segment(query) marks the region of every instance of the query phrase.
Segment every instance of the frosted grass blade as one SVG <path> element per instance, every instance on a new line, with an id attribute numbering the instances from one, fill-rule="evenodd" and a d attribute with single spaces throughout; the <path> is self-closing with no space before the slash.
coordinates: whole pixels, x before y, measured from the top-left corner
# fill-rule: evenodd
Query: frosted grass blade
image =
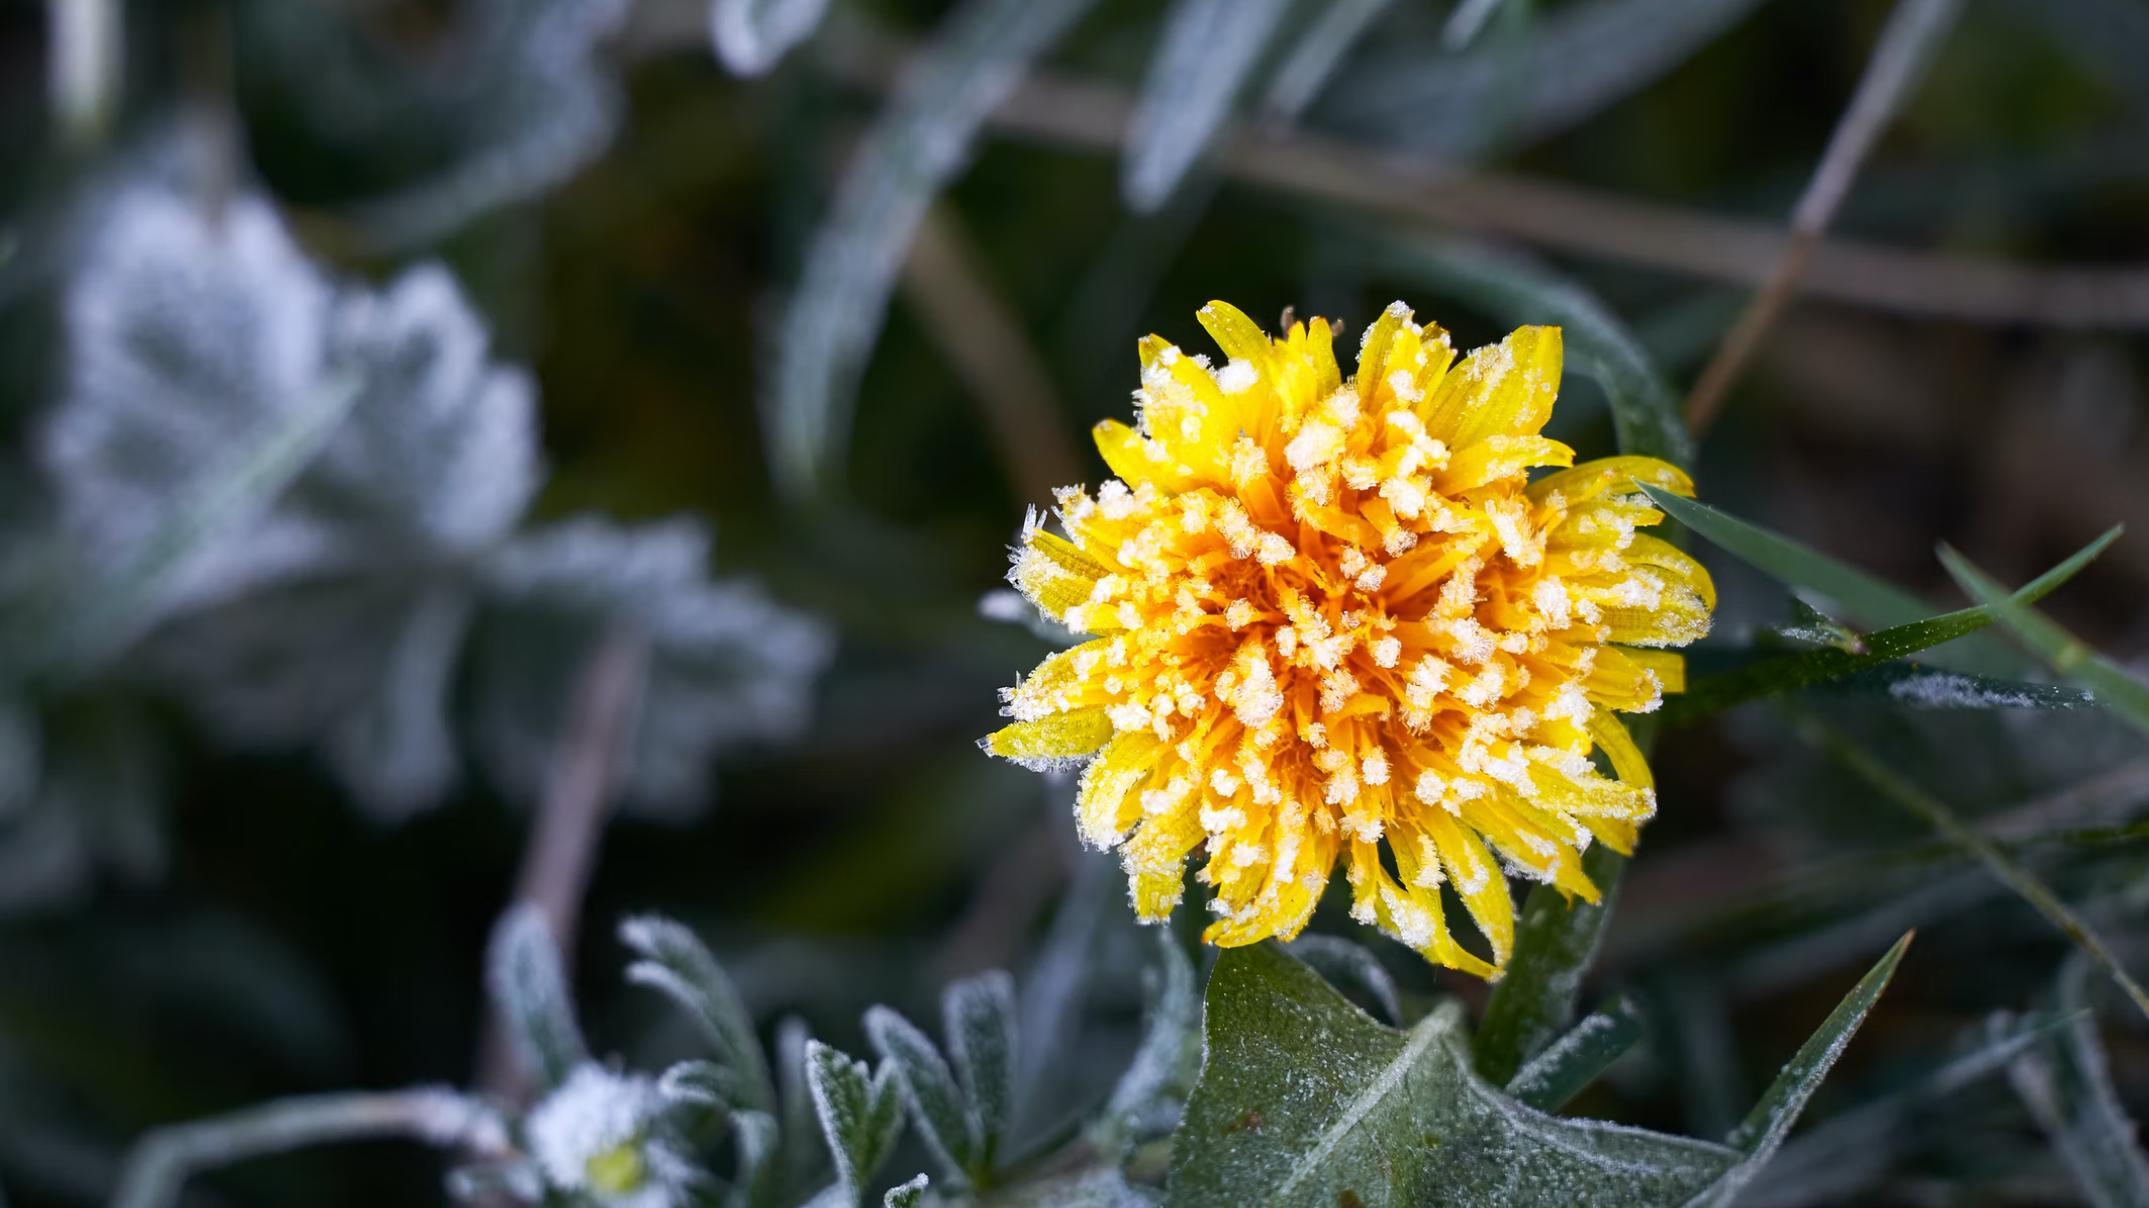
<path id="1" fill-rule="evenodd" d="M 946 22 L 864 138 L 837 191 L 829 214 L 807 250 L 803 276 L 782 320 L 768 396 L 772 470 L 788 493 L 801 497 L 826 486 L 846 444 L 859 376 L 881 328 L 894 280 L 912 236 L 935 195 L 961 169 L 981 121 L 1015 85 L 1031 61 L 1055 42 L 1089 6 L 1092 0 L 968 0 Z"/>
<path id="2" fill-rule="evenodd" d="M 2090 690 L 2096 698 L 2137 726 L 2149 732 L 2149 683 L 2091 648 L 2060 625 L 2028 606 L 2012 603 L 2008 590 L 1950 547 L 1943 545 L 1938 554 L 1947 571 L 1970 597 L 1995 608 L 2001 622 L 2055 671 Z"/>
<path id="3" fill-rule="evenodd" d="M 1166 17 L 1161 38 L 1131 117 L 1122 168 L 1122 193 L 1129 207 L 1138 212 L 1152 212 L 1170 198 L 1226 121 L 1289 7 L 1289 0 L 1177 0 Z"/>

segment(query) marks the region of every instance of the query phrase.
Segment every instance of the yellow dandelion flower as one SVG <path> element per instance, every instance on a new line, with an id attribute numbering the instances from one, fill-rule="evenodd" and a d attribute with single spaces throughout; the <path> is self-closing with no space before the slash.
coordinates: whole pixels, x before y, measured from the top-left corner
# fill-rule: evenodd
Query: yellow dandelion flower
<path id="1" fill-rule="evenodd" d="M 1184 862 L 1198 849 L 1216 917 L 1204 939 L 1228 947 L 1299 933 L 1340 861 L 1352 891 L 1352 914 L 1441 964 L 1494 978 L 1513 948 L 1512 872 L 1596 901 L 1578 856 L 1594 840 L 1626 853 L 1656 806 L 1649 768 L 1615 712 L 1647 712 L 1683 684 L 1683 659 L 1665 650 L 1705 635 L 1716 595 L 1701 565 L 1644 529 L 1663 519 L 1634 482 L 1691 495 L 1688 476 L 1664 461 L 1625 455 L 1574 466 L 1572 449 L 1539 434 L 1553 407 L 1563 363 L 1559 329 L 1528 326 L 1457 361 L 1447 334 L 1395 303 L 1363 335 L 1355 377 L 1343 378 L 1321 319 L 1272 340 L 1236 308 L 1211 302 L 1199 317 L 1226 357 L 1220 366 L 1152 336 L 1141 341 L 1140 427 L 1105 421 L 1095 440 L 1115 479 L 1058 493 L 1059 536 L 1032 513 L 1009 578 L 1036 606 L 1088 640 L 1053 655 L 1003 695 L 1012 723 L 984 741 L 987 751 L 1042 768 L 1086 759 L 1075 808 L 1085 843 L 1120 849 L 1139 916 L 1161 921 L 1182 897 Z M 1441 885 L 1452 885 L 1491 948 L 1489 963 L 1455 941 L 1441 906 Z"/>

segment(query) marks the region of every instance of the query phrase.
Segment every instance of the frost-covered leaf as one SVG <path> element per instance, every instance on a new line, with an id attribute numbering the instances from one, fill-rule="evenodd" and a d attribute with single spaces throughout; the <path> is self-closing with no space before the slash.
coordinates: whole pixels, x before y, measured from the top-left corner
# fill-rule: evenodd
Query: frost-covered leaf
<path id="1" fill-rule="evenodd" d="M 921 1173 L 914 1176 L 909 1180 L 888 1190 L 883 1199 L 884 1208 L 913 1208 L 922 1202 L 930 1181 L 927 1175 Z"/>
<path id="2" fill-rule="evenodd" d="M 264 202 L 241 197 L 217 225 L 174 192 L 139 184 L 112 206 L 106 234 L 71 290 L 71 387 L 46 425 L 44 457 L 61 499 L 62 529 L 99 565 L 89 607 L 74 609 L 73 626 L 118 638 L 165 617 L 142 658 L 153 680 L 173 689 L 230 741 L 249 746 L 319 741 L 353 794 L 383 814 L 400 815 L 439 798 L 458 774 L 445 702 L 470 604 L 440 571 L 501 538 L 516 523 L 538 481 L 533 399 L 526 375 L 490 362 L 486 331 L 443 269 L 421 265 L 381 291 L 328 284 L 297 252 Z M 130 605 L 129 577 L 148 599 Z"/>
<path id="3" fill-rule="evenodd" d="M 1148 999 L 1144 1035 L 1133 1057 L 1111 1093 L 1100 1128 L 1107 1150 L 1113 1149 L 1130 1134 L 1140 1132 L 1152 1117 L 1175 1108 L 1193 1085 L 1200 1058 L 1201 1002 L 1193 964 L 1168 929 L 1156 929 L 1158 960 L 1147 977 Z"/>
<path id="4" fill-rule="evenodd" d="M 449 584 L 399 581 L 384 575 L 309 579 L 249 593 L 222 605 L 188 612 L 159 628 L 141 648 L 137 661 L 155 681 L 173 690 L 221 739 L 242 747 L 275 747 L 318 742 L 347 789 L 376 815 L 395 819 L 438 800 L 457 780 L 460 768 L 448 714 L 449 696 L 471 610 L 469 595 Z"/>
<path id="5" fill-rule="evenodd" d="M 967 1104 L 976 1117 L 979 1131 L 979 1163 L 989 1169 L 1011 1122 L 1015 1095 L 1017 1039 L 1016 1001 L 1012 978 L 1004 971 L 994 970 L 950 984 L 942 993 L 943 1024 L 948 1043 L 948 1055 Z"/>
<path id="6" fill-rule="evenodd" d="M 754 77 L 768 72 L 790 50 L 812 34 L 824 18 L 828 0 L 710 0 L 710 36 L 718 59 L 734 74 Z"/>
<path id="7" fill-rule="evenodd" d="M 2001 622 L 2057 672 L 2090 689 L 2100 701 L 2144 731 L 2149 731 L 2149 683 L 2101 654 L 2033 608 L 2012 603 L 2004 586 L 1987 576 L 1956 551 L 1943 544 L 1938 555 L 1951 576 L 1974 600 L 1997 607 Z"/>
<path id="8" fill-rule="evenodd" d="M 2086 1200 L 2100 1208 L 2112 1208 L 2149 1203 L 2149 1157 L 2143 1153 L 2138 1129 L 2120 1099 L 2089 1002 L 2090 961 L 2076 956 L 2063 967 L 2057 995 L 2060 1009 L 2073 1017 L 2009 1064 L 2009 1080 L 2057 1151 Z"/>
<path id="9" fill-rule="evenodd" d="M 709 763 L 715 754 L 751 740 L 787 738 L 805 722 L 815 679 L 832 654 L 830 638 L 819 624 L 779 607 L 751 583 L 708 580 L 709 536 L 701 524 L 684 518 L 632 528 L 585 516 L 518 538 L 499 550 L 482 568 L 487 602 L 474 640 L 473 707 L 477 745 L 497 783 L 521 800 L 534 800 L 546 776 L 585 664 L 607 632 L 629 627 L 648 643 L 649 658 L 620 791 L 626 804 L 673 816 L 689 816 L 707 804 Z"/>
<path id="10" fill-rule="evenodd" d="M 272 3 L 239 5 L 242 82 L 257 107 L 299 127 L 346 175 L 345 194 L 367 198 L 345 208 L 375 247 L 394 249 L 432 242 L 491 209 L 532 198 L 564 182 L 610 142 L 621 111 L 619 88 L 597 52 L 629 11 L 627 0 L 475 0 L 458 6 L 456 23 L 416 56 L 320 5 Z"/>
<path id="11" fill-rule="evenodd" d="M 1290 954 L 1309 966 L 1338 988 L 1354 987 L 1378 1005 L 1390 1025 L 1403 1026 L 1404 1021 L 1399 992 L 1391 976 L 1375 955 L 1362 945 L 1343 937 L 1305 933 L 1286 946 Z"/>
<path id="12" fill-rule="evenodd" d="M 1176 0 L 1167 15 L 1129 126 L 1123 163 L 1122 191 L 1129 207 L 1138 212 L 1152 211 L 1168 200 L 1228 117 L 1289 8 L 1289 0 Z"/>
<path id="13" fill-rule="evenodd" d="M 816 1130 L 817 1110 L 812 1099 L 806 1063 L 807 1046 L 811 1039 L 807 1022 L 796 1016 L 781 1017 L 776 1025 L 773 1052 L 782 1142 L 778 1165 L 771 1178 L 779 1187 L 804 1187 L 818 1182 L 825 1167 L 824 1154 L 811 1140 Z"/>
<path id="14" fill-rule="evenodd" d="M 1390 147 L 1460 158 L 1488 151 L 1505 142 L 1535 140 L 1567 128 L 1653 82 L 1759 6 L 1762 0 L 1588 0 L 1554 8 L 1535 21 L 1527 38 L 1514 45 L 1486 41 L 1461 54 L 1427 56 L 1421 47 L 1404 41 L 1355 65 L 1322 113 L 1328 123 L 1355 134 L 1375 137 Z"/>
<path id="15" fill-rule="evenodd" d="M 640 958 L 626 968 L 627 981 L 659 990 L 683 1008 L 718 1055 L 717 1061 L 735 1076 L 740 1106 L 771 1113 L 777 1109 L 777 1095 L 750 1016 L 733 983 L 699 939 L 683 925 L 660 916 L 646 915 L 625 919 L 618 930 L 622 942 Z"/>
<path id="16" fill-rule="evenodd" d="M 676 1063 L 664 1070 L 657 1082 L 658 1093 L 671 1102 L 727 1113 L 748 1103 L 750 1093 L 738 1073 L 730 1068 L 707 1060 L 695 1059 Z"/>
<path id="17" fill-rule="evenodd" d="M 2071 709 L 2095 706 L 2099 698 L 2086 691 L 2068 686 L 2001 679 L 1933 668 L 1908 661 L 1882 665 L 1827 684 L 1828 690 L 1839 694 L 1879 696 L 1909 708 L 1944 710 L 2041 709 Z"/>
<path id="18" fill-rule="evenodd" d="M 1542 1111 L 1556 1112 L 1590 1083 L 1639 1039 L 1642 1031 L 1641 1017 L 1632 1001 L 1621 997 L 1591 1013 L 1526 1063 L 1507 1084 L 1506 1092 L 1524 1104 Z"/>
<path id="19" fill-rule="evenodd" d="M 880 1059 L 893 1065 L 912 1124 L 942 1164 L 951 1182 L 961 1183 L 979 1171 L 981 1152 L 978 1123 L 945 1059 L 926 1036 L 894 1010 L 877 1005 L 866 1012 L 863 1023 L 869 1040 Z"/>
<path id="20" fill-rule="evenodd" d="M 522 1069 L 547 1089 L 561 1085 L 577 1067 L 589 1062 L 589 1053 L 574 1015 L 573 1000 L 562 971 L 558 943 L 540 910 L 529 904 L 517 904 L 504 915 L 494 929 L 488 953 L 488 987 L 494 1008 L 500 1013 L 511 1046 Z"/>
<path id="21" fill-rule="evenodd" d="M 332 376 L 327 358 L 331 287 L 291 243 L 269 205 L 254 196 L 236 197 L 214 223 L 187 196 L 145 183 L 112 198 L 64 297 L 67 339 L 64 393 L 39 433 L 39 459 L 56 495 L 60 531 L 81 568 L 83 605 L 65 610 L 74 645 L 99 654 L 173 608 L 225 595 L 319 556 L 314 533 L 265 520 L 262 515 L 310 463 L 355 401 L 357 383 Z"/>
<path id="22" fill-rule="evenodd" d="M 1261 106 L 1265 116 L 1295 121 L 1334 74 L 1337 67 L 1377 17 L 1389 7 L 1393 0 L 1328 0 L 1311 13 L 1307 27 L 1290 40 L 1288 51 L 1272 76 Z"/>
<path id="23" fill-rule="evenodd" d="M 739 1208 L 748 1208 L 769 1202 L 782 1174 L 782 1136 L 777 1118 L 765 1112 L 748 1110 L 735 1113 L 731 1119 L 734 1148 L 737 1156 L 732 1198 L 727 1202 Z"/>
<path id="24" fill-rule="evenodd" d="M 1457 242 L 1379 237 L 1364 240 L 1384 270 L 1420 278 L 1436 288 L 1451 293 L 1511 324 L 1543 323 L 1560 326 L 1569 364 L 1604 389 L 1621 452 L 1660 458 L 1679 465 L 1691 465 L 1695 448 L 1679 411 L 1678 399 L 1644 348 L 1623 323 L 1587 289 L 1541 264 L 1513 253 Z"/>
<path id="25" fill-rule="evenodd" d="M 1626 860 L 1606 845 L 1596 843 L 1583 855 L 1583 872 L 1601 890 L 1599 904 L 1568 900 L 1546 886 L 1529 893 L 1517 924 L 1514 954 L 1506 971 L 1494 988 L 1473 1043 L 1477 1071 L 1488 1081 L 1503 1085 L 1571 1022 L 1583 978 L 1595 954 L 1605 919 L 1613 905 Z"/>
<path id="26" fill-rule="evenodd" d="M 1493 15 L 1500 9 L 1503 0 L 1459 0 L 1452 9 L 1442 31 L 1442 45 L 1451 51 L 1465 48 L 1474 41 Z"/>
<path id="27" fill-rule="evenodd" d="M 854 1203 L 891 1153 L 900 1134 L 903 1116 L 892 1063 L 885 1059 L 877 1070 L 869 1071 L 865 1065 L 818 1041 L 811 1041 L 806 1052 L 808 1080 L 821 1128 L 843 1185 Z"/>
<path id="28" fill-rule="evenodd" d="M 1168 1205 L 1360 1204 L 1368 1208 L 1436 1202 L 1460 1205 L 1677 1205 L 1715 1181 L 1739 1156 L 1722 1146 L 1603 1123 L 1550 1117 L 1507 1098 L 1474 1075 L 1462 1040 L 1459 1009 L 1438 1009 L 1405 1033 L 1375 1023 L 1278 947 L 1265 944 L 1223 952 L 1208 985 L 1203 1071 L 1175 1139 Z"/>
<path id="29" fill-rule="evenodd" d="M 979 124 L 1016 84 L 1032 59 L 1056 42 L 1093 0 L 968 0 L 947 19 L 863 140 L 806 255 L 803 275 L 783 322 L 769 396 L 772 470 L 793 494 L 817 487 L 840 458 L 847 441 L 858 379 L 882 325 L 893 283 L 914 232 L 935 195 L 961 168 Z"/>
<path id="30" fill-rule="evenodd" d="M 1703 1196 L 1696 1197 L 1695 1208 L 1717 1208 L 1735 1203 L 1741 1191 L 1751 1182 L 1776 1152 L 1890 980 L 1913 936 L 1906 934 L 1859 981 L 1783 1068 L 1746 1118 L 1733 1131 L 1726 1141 L 1746 1155 Z"/>

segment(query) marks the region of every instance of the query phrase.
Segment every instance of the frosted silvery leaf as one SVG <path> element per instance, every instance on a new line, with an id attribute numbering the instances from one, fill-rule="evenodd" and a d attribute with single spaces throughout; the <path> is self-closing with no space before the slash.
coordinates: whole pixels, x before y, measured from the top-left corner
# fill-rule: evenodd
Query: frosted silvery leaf
<path id="1" fill-rule="evenodd" d="M 2016 1057 L 2008 1067 L 2010 1082 L 2051 1142 L 2086 1200 L 2100 1208 L 2121 1208 L 2149 1201 L 2149 1157 L 2144 1154 L 2137 1127 L 2113 1083 L 2113 1072 L 2089 1005 L 2090 979 L 2096 974 L 2089 960 L 2077 954 L 2063 965 L 2058 994 L 2060 1008 L 2071 1016 L 2064 1026 L 2031 1050 Z"/>
<path id="2" fill-rule="evenodd" d="M 557 1088 L 590 1058 L 574 1014 L 574 1003 L 562 969 L 557 939 L 539 909 L 525 902 L 509 909 L 494 927 L 487 955 L 487 986 L 491 1003 L 502 1019 L 509 1042 L 523 1071 L 544 1087 Z"/>
<path id="3" fill-rule="evenodd" d="M 474 697 L 477 744 L 493 776 L 508 793 L 533 801 L 558 743 L 584 663 L 614 626 L 632 629 L 648 642 L 648 664 L 621 786 L 623 803 L 654 813 L 688 816 L 706 805 L 711 757 L 747 741 L 783 739 L 796 732 L 807 718 L 814 681 L 832 653 L 830 639 L 820 624 L 782 608 L 751 584 L 708 580 L 709 537 L 701 525 L 685 518 L 628 528 L 587 516 L 513 540 L 485 563 L 484 582 L 490 603 L 478 636 Z"/>
<path id="4" fill-rule="evenodd" d="M 683 925 L 660 916 L 646 915 L 623 920 L 619 932 L 622 942 L 639 957 L 626 971 L 627 981 L 659 990 L 688 1013 L 716 1053 L 718 1064 L 730 1073 L 740 1106 L 771 1112 L 777 1107 L 777 1096 L 749 1014 L 733 983 L 699 939 Z"/>
<path id="5" fill-rule="evenodd" d="M 354 797 L 378 817 L 394 819 L 436 802 L 457 780 L 459 765 L 448 713 L 448 698 L 471 608 L 467 593 L 444 583 L 430 585 L 378 577 L 310 579 L 259 590 L 225 604 L 186 613 L 160 627 L 141 646 L 134 661 L 150 679 L 172 690 L 222 740 L 241 747 L 272 748 L 319 742 L 330 766 Z"/>
<path id="6" fill-rule="evenodd" d="M 1033 635 L 1056 646 L 1063 647 L 1074 645 L 1081 639 L 1061 623 L 1047 615 L 1016 591 L 1002 588 L 988 591 L 979 597 L 978 612 L 980 617 L 991 621 L 1021 625 Z"/>
<path id="7" fill-rule="evenodd" d="M 213 218 L 177 192 L 143 183 L 114 198 L 65 292 L 67 347 L 64 394 L 39 433 L 39 458 L 57 498 L 60 525 L 91 573 L 114 579 L 149 555 L 174 507 L 209 494 L 232 469 L 232 450 L 270 438 L 304 416 L 326 387 L 325 338 L 331 295 L 329 285 L 292 244 L 270 206 L 250 194 L 236 198 Z M 249 522 L 267 501 L 223 515 L 227 532 L 201 534 L 151 586 L 145 613 L 223 596 L 318 557 L 318 537 L 303 527 Z M 245 541 L 221 539 L 244 523 Z"/>
<path id="8" fill-rule="evenodd" d="M 1710 1185 L 1741 1156 L 1724 1146 L 1600 1122 L 1547 1116 L 1506 1097 L 1477 1078 L 1463 1039 L 1459 1008 L 1437 1009 L 1405 1033 L 1379 1025 L 1274 944 L 1228 950 L 1219 957 L 1206 994 L 1204 1067 L 1174 1141 L 1170 1204 L 1357 1203 L 1370 1208 L 1437 1202 L 1461 1205 L 1582 1205 L 1679 1204 Z"/>
<path id="9" fill-rule="evenodd" d="M 950 984 L 942 993 L 943 1021 L 951 1061 L 968 1105 L 978 1121 L 982 1163 L 990 1165 L 1012 1117 L 1016 1091 L 1016 1001 L 1012 978 L 1004 971 L 994 970 Z"/>
<path id="10" fill-rule="evenodd" d="M 709 18 L 711 39 L 718 58 L 734 75 L 755 76 L 769 71 L 791 49 L 813 33 L 826 13 L 827 0 L 711 0 Z"/>
<path id="11" fill-rule="evenodd" d="M 1110 1095 L 1101 1131 L 1109 1151 L 1146 1126 L 1159 1109 L 1177 1105 L 1191 1085 L 1201 1054 L 1201 1002 L 1193 965 L 1167 928 L 1154 931 L 1159 959 L 1149 978 L 1146 1030 L 1136 1052 Z"/>
<path id="12" fill-rule="evenodd" d="M 383 537 L 424 554 L 468 550 L 490 543 L 514 528 L 539 483 L 539 464 L 532 383 L 524 372 L 489 362 L 487 330 L 444 267 L 429 263 L 409 270 L 379 293 L 355 288 L 338 299 L 329 331 L 331 369 L 361 383 L 351 414 L 301 481 L 293 502 L 322 521 L 365 533 L 371 557 L 381 558 Z"/>
<path id="13" fill-rule="evenodd" d="M 860 1194 L 892 1151 L 902 1128 L 902 1115 L 893 1065 L 885 1059 L 877 1070 L 869 1070 L 865 1064 L 817 1041 L 809 1041 L 806 1054 L 808 1082 L 819 1123 L 849 1202 L 858 1204 Z"/>
<path id="14" fill-rule="evenodd" d="M 884 1208 L 913 1208 L 922 1202 L 930 1181 L 927 1175 L 920 1173 L 903 1183 L 889 1189 L 885 1195 L 883 1202 Z"/>
<path id="15" fill-rule="evenodd" d="M 300 123 L 325 151 L 373 182 L 371 196 L 348 211 L 375 248 L 392 249 L 432 242 L 496 207 L 536 197 L 566 180 L 607 146 L 620 120 L 619 88 L 597 52 L 628 11 L 626 0 L 476 0 L 458 7 L 460 19 L 417 57 L 316 6 L 269 4 L 240 6 L 240 66 L 250 99 Z"/>
<path id="16" fill-rule="evenodd" d="M 977 1171 L 980 1161 L 979 1123 L 964 1097 L 946 1060 L 930 1040 L 899 1013 L 884 1006 L 873 1006 L 864 1016 L 865 1031 L 875 1052 L 892 1067 L 912 1124 L 940 1163 L 950 1181 L 959 1183 Z"/>

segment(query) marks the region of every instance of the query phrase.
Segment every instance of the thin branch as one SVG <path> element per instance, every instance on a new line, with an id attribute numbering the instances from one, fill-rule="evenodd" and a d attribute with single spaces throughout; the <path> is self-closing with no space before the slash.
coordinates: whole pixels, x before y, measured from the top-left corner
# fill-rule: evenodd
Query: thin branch
<path id="1" fill-rule="evenodd" d="M 1901 0 L 1892 12 L 1863 75 L 1792 215 L 1789 237 L 1760 291 L 1753 297 L 1698 380 L 1686 404 L 1687 425 L 1698 436 L 1713 423 L 1730 388 L 1765 333 L 1790 298 L 1873 145 L 1925 71 L 1945 34 L 1951 29 L 1960 10 L 1959 0 Z"/>
<path id="2" fill-rule="evenodd" d="M 649 660 L 648 639 L 638 628 L 618 627 L 607 632 L 583 669 L 547 782 L 512 900 L 536 906 L 560 945 L 562 969 L 571 969 L 581 907 L 607 815 L 620 778 L 619 771 Z M 498 1018 L 490 1018 L 482 1045 L 480 1087 L 511 1097 L 519 1083 Z"/>
<path id="3" fill-rule="evenodd" d="M 928 332 L 972 396 L 1019 494 L 1030 501 L 1050 500 L 1053 490 L 1081 479 L 1081 464 L 1066 431 L 1066 417 L 1055 395 L 1049 374 L 1009 304 L 993 287 L 985 263 L 958 217 L 943 200 L 930 208 L 919 223 L 900 282 Z"/>
<path id="4" fill-rule="evenodd" d="M 312 1145 L 370 1138 L 406 1138 L 443 1148 L 463 1148 L 486 1155 L 503 1155 L 511 1149 L 502 1121 L 481 1102 L 446 1088 L 428 1087 L 395 1092 L 335 1094 L 277 1101 L 218 1117 L 160 1128 L 147 1134 L 133 1148 L 122 1170 L 111 1208 L 163 1208 L 175 1202 L 186 1179 L 196 1172 Z"/>
<path id="5" fill-rule="evenodd" d="M 1307 133 L 1263 130 L 1241 124 L 1226 130 L 1215 164 L 1220 172 L 1247 184 L 1383 216 L 1410 225 L 1495 233 L 1554 249 L 1712 280 L 1760 285 L 1782 256 L 1788 236 L 1777 228 L 1516 174 L 1430 167 L 1349 142 Z M 1804 279 L 1809 296 L 1899 313 L 1993 323 L 2032 323 L 2068 327 L 2149 328 L 2149 265 L 2083 268 L 2023 264 L 1824 239 L 1815 246 Z M 1089 151 L 1117 153 L 1132 104 L 1124 89 L 1060 74 L 1033 72 L 990 117 L 989 125 L 1005 135 Z M 835 75 L 863 88 L 886 91 L 903 70 L 902 48 L 864 38 L 823 38 L 824 62 Z"/>
<path id="6" fill-rule="evenodd" d="M 1924 792 L 1847 739 L 1842 733 L 1811 717 L 1801 718 L 1801 728 L 1816 744 L 1885 795 L 1923 819 L 1937 831 L 1972 854 L 2001 882 L 2023 898 L 2103 969 L 2145 1016 L 2149 1018 L 2149 994 L 2121 965 L 2109 946 L 2047 886 L 2005 853 L 1993 839 L 1958 817 L 1950 807 Z"/>

